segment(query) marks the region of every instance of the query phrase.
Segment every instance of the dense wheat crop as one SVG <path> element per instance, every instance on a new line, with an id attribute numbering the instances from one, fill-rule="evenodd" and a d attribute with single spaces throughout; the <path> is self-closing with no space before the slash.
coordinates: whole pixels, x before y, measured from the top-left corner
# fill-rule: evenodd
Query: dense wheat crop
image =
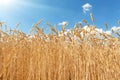
<path id="1" fill-rule="evenodd" d="M 82 24 L 76 24 L 74 29 L 73 30 L 65 31 L 65 26 L 62 26 L 62 31 L 57 31 L 51 24 L 47 24 L 53 32 L 53 33 L 48 34 L 44 34 L 43 29 L 40 29 L 38 25 L 41 21 L 39 23 L 35 24 L 29 35 L 19 31 L 15 30 L 8 30 L 10 31 L 4 30 L 4 32 L 1 28 L 0 33 L 0 80 L 120 80 L 120 40 L 119 31 L 117 32 L 113 31 L 113 33 L 117 35 L 115 37 L 111 35 L 107 34 L 103 32 L 101 33 L 97 31 L 95 26 L 89 25 L 88 25 L 87 29 L 82 28 Z M 91 20 L 94 21 L 94 19 Z"/>

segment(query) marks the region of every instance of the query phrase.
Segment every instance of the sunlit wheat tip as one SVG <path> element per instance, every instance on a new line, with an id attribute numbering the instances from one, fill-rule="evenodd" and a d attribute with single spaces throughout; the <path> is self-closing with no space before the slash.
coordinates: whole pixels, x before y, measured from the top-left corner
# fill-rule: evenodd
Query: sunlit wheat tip
<path id="1" fill-rule="evenodd" d="M 93 24 L 94 22 L 94 15 L 93 17 L 92 13 L 90 13 L 90 17 Z"/>

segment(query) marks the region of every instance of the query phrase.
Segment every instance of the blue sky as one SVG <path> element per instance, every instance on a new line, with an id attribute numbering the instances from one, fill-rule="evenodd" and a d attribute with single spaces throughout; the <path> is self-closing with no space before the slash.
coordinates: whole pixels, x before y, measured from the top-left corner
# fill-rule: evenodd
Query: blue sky
<path id="1" fill-rule="evenodd" d="M 8 27 L 14 28 L 16 24 L 17 23 L 21 22 L 20 30 L 25 31 L 23 32 L 28 33 L 33 24 L 34 23 L 35 23 L 41 19 L 44 19 L 44 22 L 39 26 L 44 26 L 45 29 L 47 27 L 46 22 L 48 22 L 56 26 L 57 29 L 61 28 L 60 27 L 58 24 L 64 21 L 68 21 L 69 25 L 67 27 L 68 29 L 73 28 L 74 24 L 78 22 L 80 22 L 84 19 L 88 20 L 89 23 L 91 23 L 89 15 L 89 13 L 92 13 L 94 16 L 95 20 L 95 24 L 98 28 L 102 28 L 105 29 L 104 24 L 104 22 L 107 22 L 110 28 L 109 29 L 114 26 L 119 26 L 117 23 L 120 18 L 120 4 L 119 6 L 120 0 L 8 0 L 10 2 L 8 3 L 3 5 L 2 0 L 0 0 L 0 21 L 3 21 L 7 23 Z M 86 8 L 89 10 L 85 11 L 83 10 L 83 6 L 87 4 L 89 4 L 90 5 Z M 7 2 L 7 0 L 5 1 Z"/>

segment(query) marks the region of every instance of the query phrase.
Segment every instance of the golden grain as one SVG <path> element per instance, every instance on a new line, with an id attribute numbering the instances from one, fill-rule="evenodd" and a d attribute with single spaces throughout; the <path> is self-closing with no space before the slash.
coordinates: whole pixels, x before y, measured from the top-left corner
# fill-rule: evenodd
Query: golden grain
<path id="1" fill-rule="evenodd" d="M 90 17 L 93 24 L 94 24 L 94 17 L 92 13 L 90 13 Z"/>
<path id="2" fill-rule="evenodd" d="M 106 22 L 104 23 L 107 30 L 108 30 L 108 24 Z"/>
<path id="3" fill-rule="evenodd" d="M 38 26 L 41 21 L 36 24 L 33 27 L 32 31 L 33 31 L 37 32 L 33 34 L 29 34 L 29 35 L 19 31 L 12 29 L 10 31 L 10 35 L 9 32 L 4 32 L 2 29 L 0 32 L 0 80 L 119 80 L 120 78 L 120 53 L 120 47 L 119 38 L 109 34 L 109 35 L 105 33 L 101 33 L 97 32 L 96 27 L 91 25 L 86 29 L 90 29 L 90 31 L 84 29 L 82 25 L 82 23 L 80 28 L 78 27 L 65 33 L 65 26 L 59 33 L 52 25 L 48 23 L 47 24 L 50 28 L 55 34 L 49 33 L 51 34 L 45 34 L 42 29 Z M 120 35 L 119 33 L 112 30 L 112 32 L 117 34 L 119 37 Z M 62 36 L 57 36 L 61 34 L 62 33 Z M 77 26 L 79 25 L 75 25 L 75 27 Z"/>

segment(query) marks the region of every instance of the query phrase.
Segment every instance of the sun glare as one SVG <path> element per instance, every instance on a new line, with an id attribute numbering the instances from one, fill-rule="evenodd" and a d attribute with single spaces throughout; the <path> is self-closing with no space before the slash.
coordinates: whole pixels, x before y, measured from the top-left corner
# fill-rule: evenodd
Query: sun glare
<path id="1" fill-rule="evenodd" d="M 0 0 L 0 6 L 7 6 L 12 4 L 13 2 L 13 0 Z"/>

